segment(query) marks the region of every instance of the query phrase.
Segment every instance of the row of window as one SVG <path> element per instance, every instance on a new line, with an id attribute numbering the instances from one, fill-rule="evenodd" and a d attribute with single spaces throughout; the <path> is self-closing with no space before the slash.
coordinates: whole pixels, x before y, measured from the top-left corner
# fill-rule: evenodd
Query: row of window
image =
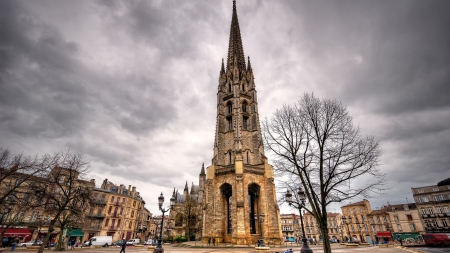
<path id="1" fill-rule="evenodd" d="M 438 206 L 436 206 L 435 209 L 436 209 L 436 213 L 439 214 L 445 213 L 450 214 L 450 210 L 448 206 L 442 206 L 444 207 Z M 422 214 L 431 214 L 431 215 L 435 214 L 434 209 L 433 207 L 428 207 L 427 209 L 425 208 L 421 208 L 421 210 Z M 428 213 L 427 212 L 428 209 Z"/>
<path id="2" fill-rule="evenodd" d="M 433 201 L 438 202 L 438 201 L 442 201 L 446 200 L 445 196 L 443 195 L 435 195 L 433 196 L 432 197 Z M 430 202 L 428 197 L 417 197 L 416 200 L 419 203 L 423 203 Z M 450 199 L 450 195 L 448 195 L 448 199 Z"/>
<path id="3" fill-rule="evenodd" d="M 417 189 L 416 192 L 419 193 L 423 193 L 426 191 L 423 189 Z M 439 187 L 434 187 L 433 190 L 435 192 L 440 191 Z M 448 185 L 447 188 L 450 189 L 450 185 Z"/>
<path id="4" fill-rule="evenodd" d="M 228 83 L 228 91 L 229 93 L 232 92 L 232 84 L 230 83 Z M 240 86 L 241 91 L 245 91 L 245 84 L 243 84 L 241 85 Z"/>
<path id="5" fill-rule="evenodd" d="M 436 219 L 431 219 L 433 220 L 424 220 L 426 228 L 427 227 L 437 227 L 441 226 L 444 227 L 449 227 L 448 224 L 449 224 L 446 219 L 441 219 L 440 222 L 441 223 L 440 225 Z"/>

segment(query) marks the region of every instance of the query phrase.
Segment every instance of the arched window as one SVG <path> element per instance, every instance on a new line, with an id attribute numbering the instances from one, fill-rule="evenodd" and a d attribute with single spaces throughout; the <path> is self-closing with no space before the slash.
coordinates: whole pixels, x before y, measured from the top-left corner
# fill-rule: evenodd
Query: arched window
<path id="1" fill-rule="evenodd" d="M 247 127 L 248 123 L 247 125 L 248 119 L 248 117 L 243 117 L 243 129 L 247 130 Z"/>
<path id="2" fill-rule="evenodd" d="M 183 224 L 183 215 L 180 213 L 176 215 L 175 224 L 175 226 L 182 226 Z"/>
<path id="3" fill-rule="evenodd" d="M 227 103 L 228 113 L 232 113 L 233 112 L 232 103 L 230 102 Z"/>
<path id="4" fill-rule="evenodd" d="M 249 152 L 248 150 L 246 153 L 246 159 L 247 163 L 250 163 Z"/>
<path id="5" fill-rule="evenodd" d="M 228 152 L 227 156 L 228 160 L 228 164 L 232 164 L 232 154 L 231 150 L 229 151 Z"/>
<path id="6" fill-rule="evenodd" d="M 246 112 L 247 110 L 247 103 L 245 100 L 242 104 L 242 112 Z"/>
<path id="7" fill-rule="evenodd" d="M 228 86 L 228 92 L 231 92 L 232 91 L 231 86 L 232 88 L 231 83 L 229 83 Z"/>
<path id="8" fill-rule="evenodd" d="M 242 91 L 245 91 L 245 84 L 242 84 Z"/>
<path id="9" fill-rule="evenodd" d="M 227 118 L 228 122 L 228 130 L 233 130 L 233 128 L 232 117 L 228 117 L 230 118 Z"/>

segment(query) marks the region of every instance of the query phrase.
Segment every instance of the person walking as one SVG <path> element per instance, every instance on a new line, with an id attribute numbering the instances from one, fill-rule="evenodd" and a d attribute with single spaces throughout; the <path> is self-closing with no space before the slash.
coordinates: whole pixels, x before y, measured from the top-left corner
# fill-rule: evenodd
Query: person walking
<path id="1" fill-rule="evenodd" d="M 215 246 L 216 239 L 214 237 L 212 241 L 213 241 L 213 246 Z"/>
<path id="2" fill-rule="evenodd" d="M 126 246 L 126 242 L 124 241 L 122 245 L 121 250 L 119 253 L 125 253 Z"/>
<path id="3" fill-rule="evenodd" d="M 14 251 L 17 245 L 18 241 L 17 239 L 14 239 L 12 245 L 11 251 Z"/>
<path id="4" fill-rule="evenodd" d="M 398 237 L 398 241 L 399 241 L 401 246 L 403 246 L 403 242 L 401 237 L 399 235 Z"/>
<path id="5" fill-rule="evenodd" d="M 211 238 L 208 238 L 208 244 L 206 245 L 210 246 L 211 240 Z"/>

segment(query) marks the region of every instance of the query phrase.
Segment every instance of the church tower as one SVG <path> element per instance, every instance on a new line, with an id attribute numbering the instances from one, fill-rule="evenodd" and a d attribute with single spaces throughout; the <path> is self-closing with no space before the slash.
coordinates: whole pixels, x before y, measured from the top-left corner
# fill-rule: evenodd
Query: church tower
<path id="1" fill-rule="evenodd" d="M 253 72 L 249 57 L 246 65 L 235 1 L 233 1 L 233 9 L 226 66 L 223 60 L 219 74 L 217 98 L 217 108 L 216 129 L 212 164 L 206 170 L 206 177 L 201 178 L 200 183 L 204 185 L 202 200 L 205 204 L 203 218 L 203 238 L 205 242 L 210 238 L 215 238 L 217 242 L 227 242 L 235 244 L 252 244 L 261 238 L 271 242 L 279 242 L 281 238 L 281 228 L 279 222 L 279 209 L 277 204 L 273 168 L 265 157 L 258 112 L 258 104 Z"/>

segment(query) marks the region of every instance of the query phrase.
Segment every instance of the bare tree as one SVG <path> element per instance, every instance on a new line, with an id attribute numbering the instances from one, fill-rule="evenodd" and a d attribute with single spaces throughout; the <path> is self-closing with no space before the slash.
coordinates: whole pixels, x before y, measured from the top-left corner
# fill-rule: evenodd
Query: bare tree
<path id="1" fill-rule="evenodd" d="M 30 188 L 34 179 L 40 176 L 43 171 L 43 166 L 38 166 L 39 162 L 38 157 L 23 156 L 23 154 L 13 155 L 9 149 L 0 148 L 0 222 L 2 226 L 0 228 L 0 241 L 2 240 L 7 229 L 13 226 L 25 225 L 24 223 L 27 219 L 27 215 L 30 211 L 30 209 L 40 205 L 33 196 L 33 192 Z"/>
<path id="2" fill-rule="evenodd" d="M 361 196 L 367 197 L 372 194 L 382 192 L 381 186 L 385 183 L 385 176 L 377 167 L 381 152 L 378 141 L 370 136 L 362 137 L 359 128 L 353 125 L 352 118 L 344 105 L 336 100 L 320 99 L 311 94 L 305 94 L 295 105 L 286 105 L 276 111 L 270 120 L 266 119 L 263 123 L 265 147 L 275 154 L 274 164 L 276 173 L 282 181 L 282 187 L 289 190 L 295 194 L 300 186 L 304 189 L 308 202 L 304 208 L 314 216 L 318 224 L 323 238 L 324 252 L 330 253 L 331 250 L 327 226 L 327 206 L 334 202 L 339 202 Z M 295 207 L 303 204 L 297 199 Z M 355 183 L 357 179 L 365 181 L 362 183 Z"/>
<path id="3" fill-rule="evenodd" d="M 56 226 L 60 227 L 60 235 L 56 250 L 60 250 L 64 249 L 64 237 L 63 232 L 68 225 L 72 225 L 75 220 L 82 218 L 85 211 L 89 206 L 91 202 L 92 190 L 95 184 L 84 179 L 88 172 L 89 167 L 82 154 L 75 154 L 68 151 L 55 154 L 54 156 L 46 155 L 42 156 L 42 163 L 47 168 L 52 168 L 46 170 L 42 178 L 42 182 L 36 186 L 36 193 L 45 205 L 46 212 L 52 216 L 49 222 L 48 232 L 38 252 L 42 253 L 49 239 Z"/>

